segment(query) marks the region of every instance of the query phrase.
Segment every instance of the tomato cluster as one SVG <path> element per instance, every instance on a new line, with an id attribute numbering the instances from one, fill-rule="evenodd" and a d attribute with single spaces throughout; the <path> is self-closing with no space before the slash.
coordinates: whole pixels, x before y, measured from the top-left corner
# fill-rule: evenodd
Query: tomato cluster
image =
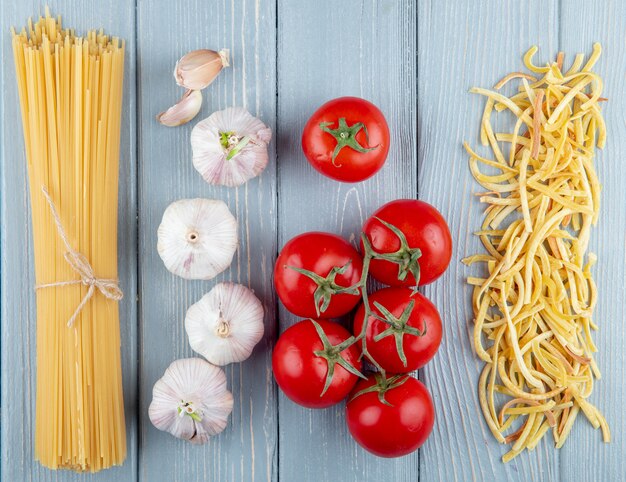
<path id="1" fill-rule="evenodd" d="M 423 366 L 433 358 L 442 340 L 442 323 L 436 307 L 415 289 L 440 278 L 450 262 L 452 246 L 449 229 L 441 214 L 429 204 L 416 200 L 401 199 L 384 204 L 363 225 L 359 252 L 347 241 L 333 234 L 318 232 L 303 233 L 287 242 L 277 258 L 274 274 L 275 287 L 279 298 L 290 312 L 304 319 L 287 329 L 279 338 L 274 349 L 272 362 L 275 379 L 286 395 L 296 403 L 309 408 L 326 408 L 347 399 L 346 420 L 350 432 L 357 442 L 374 454 L 384 457 L 397 457 L 413 452 L 422 445 L 432 430 L 435 415 L 433 403 L 426 386 L 408 374 Z M 341 182 L 358 182 L 373 176 L 385 163 L 389 149 L 389 129 L 383 113 L 370 102 L 354 97 L 345 97 L 329 101 L 318 109 L 307 122 L 302 135 L 302 148 L 309 163 L 322 174 Z M 330 320 L 351 313 L 356 307 L 351 331 Z M 366 290 L 369 276 L 388 286 L 371 294 Z"/>
<path id="2" fill-rule="evenodd" d="M 451 237 L 446 222 L 435 208 L 419 200 L 395 200 L 381 207 L 364 224 L 361 239 L 361 254 L 345 240 L 333 234 L 316 232 L 304 233 L 287 242 L 277 258 L 274 274 L 276 292 L 288 310 L 305 319 L 288 328 L 277 340 L 272 361 L 274 376 L 279 386 L 292 401 L 309 408 L 326 408 L 347 398 L 346 419 L 350 434 L 367 450 L 381 457 L 396 457 L 411 453 L 422 445 L 431 432 L 434 422 L 434 405 L 426 387 L 408 373 L 420 368 L 433 358 L 442 340 L 441 319 L 435 306 L 414 288 L 434 281 L 445 271 L 451 259 Z M 346 315 L 357 307 L 351 331 L 328 319 Z M 369 294 L 366 288 L 368 276 L 390 286 Z M 369 364 L 373 370 L 368 376 L 363 374 Z"/>

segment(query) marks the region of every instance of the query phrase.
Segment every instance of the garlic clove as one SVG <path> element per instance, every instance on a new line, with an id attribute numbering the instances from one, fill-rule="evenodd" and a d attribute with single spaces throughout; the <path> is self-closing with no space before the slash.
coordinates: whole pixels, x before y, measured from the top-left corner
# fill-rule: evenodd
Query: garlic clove
<path id="1" fill-rule="evenodd" d="M 263 321 L 264 311 L 262 304 L 250 289 L 239 284 L 229 283 L 219 283 L 208 293 L 188 309 L 185 320 L 185 327 L 191 347 L 213 364 L 220 365 L 243 361 L 249 357 L 255 345 L 261 340 L 264 330 L 264 325 Z"/>
<path id="2" fill-rule="evenodd" d="M 201 108 L 202 104 L 202 95 L 200 91 L 196 90 L 187 90 L 178 103 L 157 115 L 156 118 L 160 123 L 166 126 L 173 127 L 187 123 L 197 115 Z"/>
<path id="3" fill-rule="evenodd" d="M 223 431 L 233 407 L 233 397 L 231 392 L 227 390 L 225 373 L 219 368 L 199 358 L 175 360 L 168 368 L 161 379 L 156 382 L 153 388 L 153 398 L 149 408 L 149 419 L 158 430 L 166 431 L 179 438 L 191 441 L 193 443 L 204 443 L 211 437 Z"/>
<path id="4" fill-rule="evenodd" d="M 188 89 L 196 90 L 200 90 L 205 88 L 212 83 L 223 68 L 229 66 L 229 50 L 224 49 L 217 52 L 206 49 L 201 49 L 192 51 L 183 56 L 176 64 L 174 72 L 174 76 L 177 84 Z"/>
<path id="5" fill-rule="evenodd" d="M 193 444 L 200 445 L 206 443 L 210 438 L 210 437 L 209 433 L 205 430 L 201 424 L 196 425 L 197 430 L 193 437 L 189 438 L 188 440 Z"/>
<path id="6" fill-rule="evenodd" d="M 208 184 L 231 186 L 238 186 L 259 175 L 266 167 L 269 159 L 268 146 L 272 133 L 270 128 L 242 107 L 232 107 L 215 113 L 195 125 L 191 134 L 191 142 L 193 153 L 193 164 Z"/>
<path id="7" fill-rule="evenodd" d="M 238 244 L 237 221 L 222 200 L 196 199 L 183 199 L 170 204 L 165 211 L 158 232 L 157 250 L 167 269 L 173 273 L 185 279 L 211 279 L 226 269 L 231 263 Z"/>

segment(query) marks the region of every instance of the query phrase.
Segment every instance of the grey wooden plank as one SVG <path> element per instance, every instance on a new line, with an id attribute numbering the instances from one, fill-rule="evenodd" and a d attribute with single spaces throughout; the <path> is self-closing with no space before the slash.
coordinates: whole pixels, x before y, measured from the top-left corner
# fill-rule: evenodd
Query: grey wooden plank
<path id="1" fill-rule="evenodd" d="M 626 58 L 624 54 L 626 23 L 626 3 L 622 1 L 588 2 L 562 0 L 561 5 L 561 49 L 566 52 L 566 62 L 577 52 L 590 53 L 594 42 L 601 42 L 604 52 L 595 69 L 604 79 L 604 96 L 609 98 L 603 109 L 608 131 L 606 149 L 598 152 L 596 164 L 600 181 L 603 185 L 599 223 L 592 231 L 589 250 L 598 255 L 598 262 L 593 272 L 598 286 L 598 302 L 594 319 L 601 329 L 593 335 L 598 351 L 596 359 L 602 373 L 602 379 L 594 383 L 594 390 L 590 400 L 602 411 L 610 426 L 613 436 L 611 444 L 604 444 L 599 433 L 582 416 L 576 423 L 568 440 L 561 451 L 561 468 L 562 480 L 611 481 L 626 480 L 626 441 L 623 435 L 626 429 L 626 419 L 622 402 L 626 400 L 624 339 L 626 335 L 624 302 L 626 298 L 626 198 L 623 191 L 626 184 L 626 172 L 624 168 L 623 153 L 626 148 L 626 100 L 624 96 L 626 89 Z"/>
<path id="2" fill-rule="evenodd" d="M 274 129 L 276 97 L 275 62 L 275 2 L 251 0 L 208 2 L 198 0 L 189 2 L 143 1 L 138 2 L 138 32 L 140 123 L 139 220 L 140 278 L 141 374 L 140 479 L 146 481 L 187 481 L 214 480 L 227 481 L 268 480 L 276 477 L 276 441 L 275 390 L 272 382 L 270 348 L 275 336 L 275 306 L 271 277 L 276 250 L 276 184 L 273 141 L 269 167 L 261 176 L 238 188 L 210 187 L 193 168 L 189 136 L 193 125 L 213 112 L 231 106 L 243 105 Z M 223 279 L 250 285 L 263 302 L 266 310 L 266 334 L 249 360 L 226 368 L 228 385 L 235 398 L 234 410 L 227 429 L 204 446 L 192 446 L 154 428 L 148 419 L 147 410 L 152 397 L 152 386 L 173 360 L 195 355 L 188 344 L 183 322 L 187 308 Z M 187 281 L 176 277 L 166 270 L 156 251 L 156 232 L 165 207 L 174 200 L 195 197 L 223 199 L 239 221 L 240 246 L 230 269 L 211 281 Z M 180 128 L 167 128 L 155 122 L 155 115 L 179 99 L 183 92 L 174 82 L 171 74 L 176 60 L 186 52 L 198 48 L 230 48 L 232 63 L 204 93 L 205 103 L 197 119 Z"/>
<path id="3" fill-rule="evenodd" d="M 43 12 L 41 2 L 31 0 L 20 2 L 3 2 L 0 12 L 0 39 L 2 54 L 0 85 L 2 93 L 1 127 L 3 140 L 1 149 L 2 243 L 1 333 L 2 347 L 2 480 L 10 481 L 85 480 L 135 480 L 137 471 L 136 387 L 137 383 L 136 246 L 136 155 L 135 130 L 136 124 L 135 67 L 135 3 L 118 0 L 60 0 L 54 3 L 54 13 L 63 15 L 65 26 L 75 27 L 78 32 L 99 27 L 126 39 L 126 54 L 120 164 L 119 210 L 119 268 L 120 284 L 126 295 L 120 304 L 122 365 L 127 429 L 128 458 L 122 467 L 109 469 L 94 475 L 79 475 L 66 471 L 51 471 L 34 462 L 33 452 L 35 400 L 36 352 L 35 340 L 36 318 L 28 193 L 24 151 L 9 29 L 11 25 L 22 27 L 29 17 Z"/>
<path id="4" fill-rule="evenodd" d="M 356 245 L 363 221 L 379 206 L 391 199 L 416 196 L 416 2 L 412 0 L 399 1 L 344 1 L 293 2 L 280 0 L 278 4 L 278 82 L 279 248 L 298 233 L 314 230 L 328 231 L 340 234 Z M 311 410 L 295 405 L 281 393 L 279 397 L 279 471 L 281 480 L 301 482 L 327 480 L 355 481 L 372 480 L 415 481 L 418 477 L 418 453 L 399 459 L 379 459 L 360 448 L 351 438 L 345 425 L 343 404 L 326 410 Z M 342 184 L 324 177 L 311 168 L 301 152 L 300 141 L 303 125 L 317 107 L 326 101 L 342 95 L 354 95 L 366 98 L 380 107 L 389 122 L 392 137 L 389 158 L 383 170 L 368 181 L 357 184 Z M 279 314 L 281 332 L 298 320 L 281 306 Z"/>
<path id="5" fill-rule="evenodd" d="M 419 2 L 418 22 L 419 72 L 419 197 L 438 207 L 448 221 L 454 241 L 454 250 L 451 265 L 442 278 L 423 291 L 438 307 L 443 317 L 444 331 L 442 346 L 433 361 L 422 370 L 426 383 L 432 390 L 437 411 L 437 419 L 433 435 L 423 449 L 420 461 L 420 480 L 559 480 L 559 455 L 545 439 L 534 452 L 524 453 L 505 466 L 499 459 L 508 449 L 497 443 L 485 424 L 479 407 L 476 386 L 482 363 L 474 354 L 470 341 L 472 326 L 471 291 L 464 283 L 471 271 L 459 262 L 466 255 L 481 252 L 479 242 L 471 233 L 480 227 L 484 209 L 472 193 L 480 190 L 469 173 L 467 156 L 461 145 L 464 140 L 479 146 L 478 135 L 484 99 L 467 93 L 471 86 L 492 87 L 504 74 L 522 69 L 521 55 L 533 44 L 540 45 L 539 59 L 555 58 L 558 45 L 558 1 L 439 1 L 428 0 Z"/>

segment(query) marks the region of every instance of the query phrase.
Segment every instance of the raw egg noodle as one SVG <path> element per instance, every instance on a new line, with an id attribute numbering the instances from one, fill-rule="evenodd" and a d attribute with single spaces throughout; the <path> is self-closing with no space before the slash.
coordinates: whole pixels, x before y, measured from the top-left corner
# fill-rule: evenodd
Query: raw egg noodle
<path id="1" fill-rule="evenodd" d="M 31 199 L 36 284 L 45 286 L 37 291 L 37 374 L 35 456 L 44 466 L 54 469 L 63 468 L 92 472 L 122 463 L 126 455 L 126 444 L 121 375 L 119 310 L 117 301 L 107 298 L 97 291 L 79 311 L 71 328 L 66 325 L 90 287 L 80 283 L 49 286 L 61 282 L 76 281 L 79 277 L 64 257 L 66 249 L 55 225 L 51 209 L 41 189 L 46 189 L 55 205 L 70 245 L 87 260 L 98 278 L 117 279 L 117 245 L 118 175 L 124 53 L 124 42 L 92 30 L 84 37 L 75 36 L 74 30 L 62 28 L 61 18 L 52 18 L 46 8 L 46 15 L 20 32 L 12 31 L 12 42 L 22 118 Z"/>
<path id="2" fill-rule="evenodd" d="M 576 56 L 569 70 L 563 72 L 564 55 L 560 53 L 555 61 L 544 66 L 535 65 L 532 58 L 538 47 L 532 47 L 523 58 L 530 73 L 515 72 L 504 77 L 492 90 L 474 88 L 470 90 L 487 98 L 480 131 L 481 143 L 490 148 L 491 156 L 482 156 L 465 143 L 471 172 L 486 192 L 479 193 L 480 202 L 486 205 L 484 221 L 477 235 L 487 251 L 462 260 L 468 265 L 479 263 L 486 267 L 484 277 L 470 277 L 474 318 L 473 342 L 476 353 L 485 363 L 479 379 L 479 402 L 488 427 L 499 442 L 512 445 L 502 459 L 506 463 L 525 449 L 533 450 L 547 432 L 551 431 L 557 448 L 563 446 L 580 412 L 596 428 L 600 428 L 605 442 L 609 442 L 611 437 L 608 425 L 599 410 L 588 401 L 592 393 L 594 380 L 601 376 L 593 355 L 597 350 L 590 333 L 597 328 L 592 316 L 598 295 L 591 271 L 597 256 L 587 252 L 591 228 L 598 220 L 601 187 L 594 166 L 595 147 L 604 148 L 606 135 L 605 124 L 600 110 L 602 80 L 592 69 L 601 54 L 601 46 L 596 43 L 586 63 L 582 54 Z M 491 115 L 507 110 L 514 115 L 515 123 L 511 132 L 496 132 Z M 512 81 L 520 84 L 513 96 L 503 95 L 499 90 Z"/>

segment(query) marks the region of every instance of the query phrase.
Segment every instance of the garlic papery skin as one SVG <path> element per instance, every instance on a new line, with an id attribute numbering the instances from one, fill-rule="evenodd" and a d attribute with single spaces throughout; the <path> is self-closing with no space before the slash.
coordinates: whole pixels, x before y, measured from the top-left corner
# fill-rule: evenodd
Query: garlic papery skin
<path id="1" fill-rule="evenodd" d="M 231 263 L 238 244 L 237 221 L 223 201 L 197 198 L 179 200 L 169 205 L 165 211 L 158 232 L 157 250 L 167 269 L 182 278 L 208 280 L 225 270 Z"/>
<path id="2" fill-rule="evenodd" d="M 165 111 L 157 115 L 156 118 L 160 123 L 166 126 L 173 127 L 187 123 L 197 115 L 201 108 L 202 104 L 202 95 L 200 91 L 187 90 L 179 102 Z"/>
<path id="3" fill-rule="evenodd" d="M 176 64 L 174 71 L 174 76 L 177 84 L 185 88 L 193 90 L 200 90 L 205 88 L 212 83 L 224 67 L 229 67 L 229 50 L 224 49 L 217 52 L 206 49 L 201 49 L 192 51 L 184 55 Z"/>
<path id="4" fill-rule="evenodd" d="M 233 409 L 233 397 L 226 385 L 226 377 L 223 370 L 199 358 L 175 360 L 167 369 L 162 378 L 157 381 L 153 388 L 153 398 L 149 408 L 149 418 L 157 429 L 168 432 L 178 438 L 201 444 L 206 442 L 211 437 L 223 431 L 227 424 L 227 420 Z"/>
<path id="5" fill-rule="evenodd" d="M 268 148 L 272 133 L 270 128 L 242 107 L 232 107 L 215 113 L 196 124 L 191 133 L 191 142 L 193 153 L 193 164 L 196 169 L 209 184 L 228 186 L 232 187 L 242 185 L 250 179 L 259 175 L 266 167 L 269 159 Z"/>
<path id="6" fill-rule="evenodd" d="M 250 289 L 240 284 L 228 283 L 219 283 L 208 293 L 188 309 L 185 320 L 185 327 L 192 349 L 203 356 L 210 362 L 217 365 L 225 365 L 230 363 L 243 361 L 250 356 L 255 346 L 263 337 L 264 329 L 264 310 L 262 304 Z"/>

